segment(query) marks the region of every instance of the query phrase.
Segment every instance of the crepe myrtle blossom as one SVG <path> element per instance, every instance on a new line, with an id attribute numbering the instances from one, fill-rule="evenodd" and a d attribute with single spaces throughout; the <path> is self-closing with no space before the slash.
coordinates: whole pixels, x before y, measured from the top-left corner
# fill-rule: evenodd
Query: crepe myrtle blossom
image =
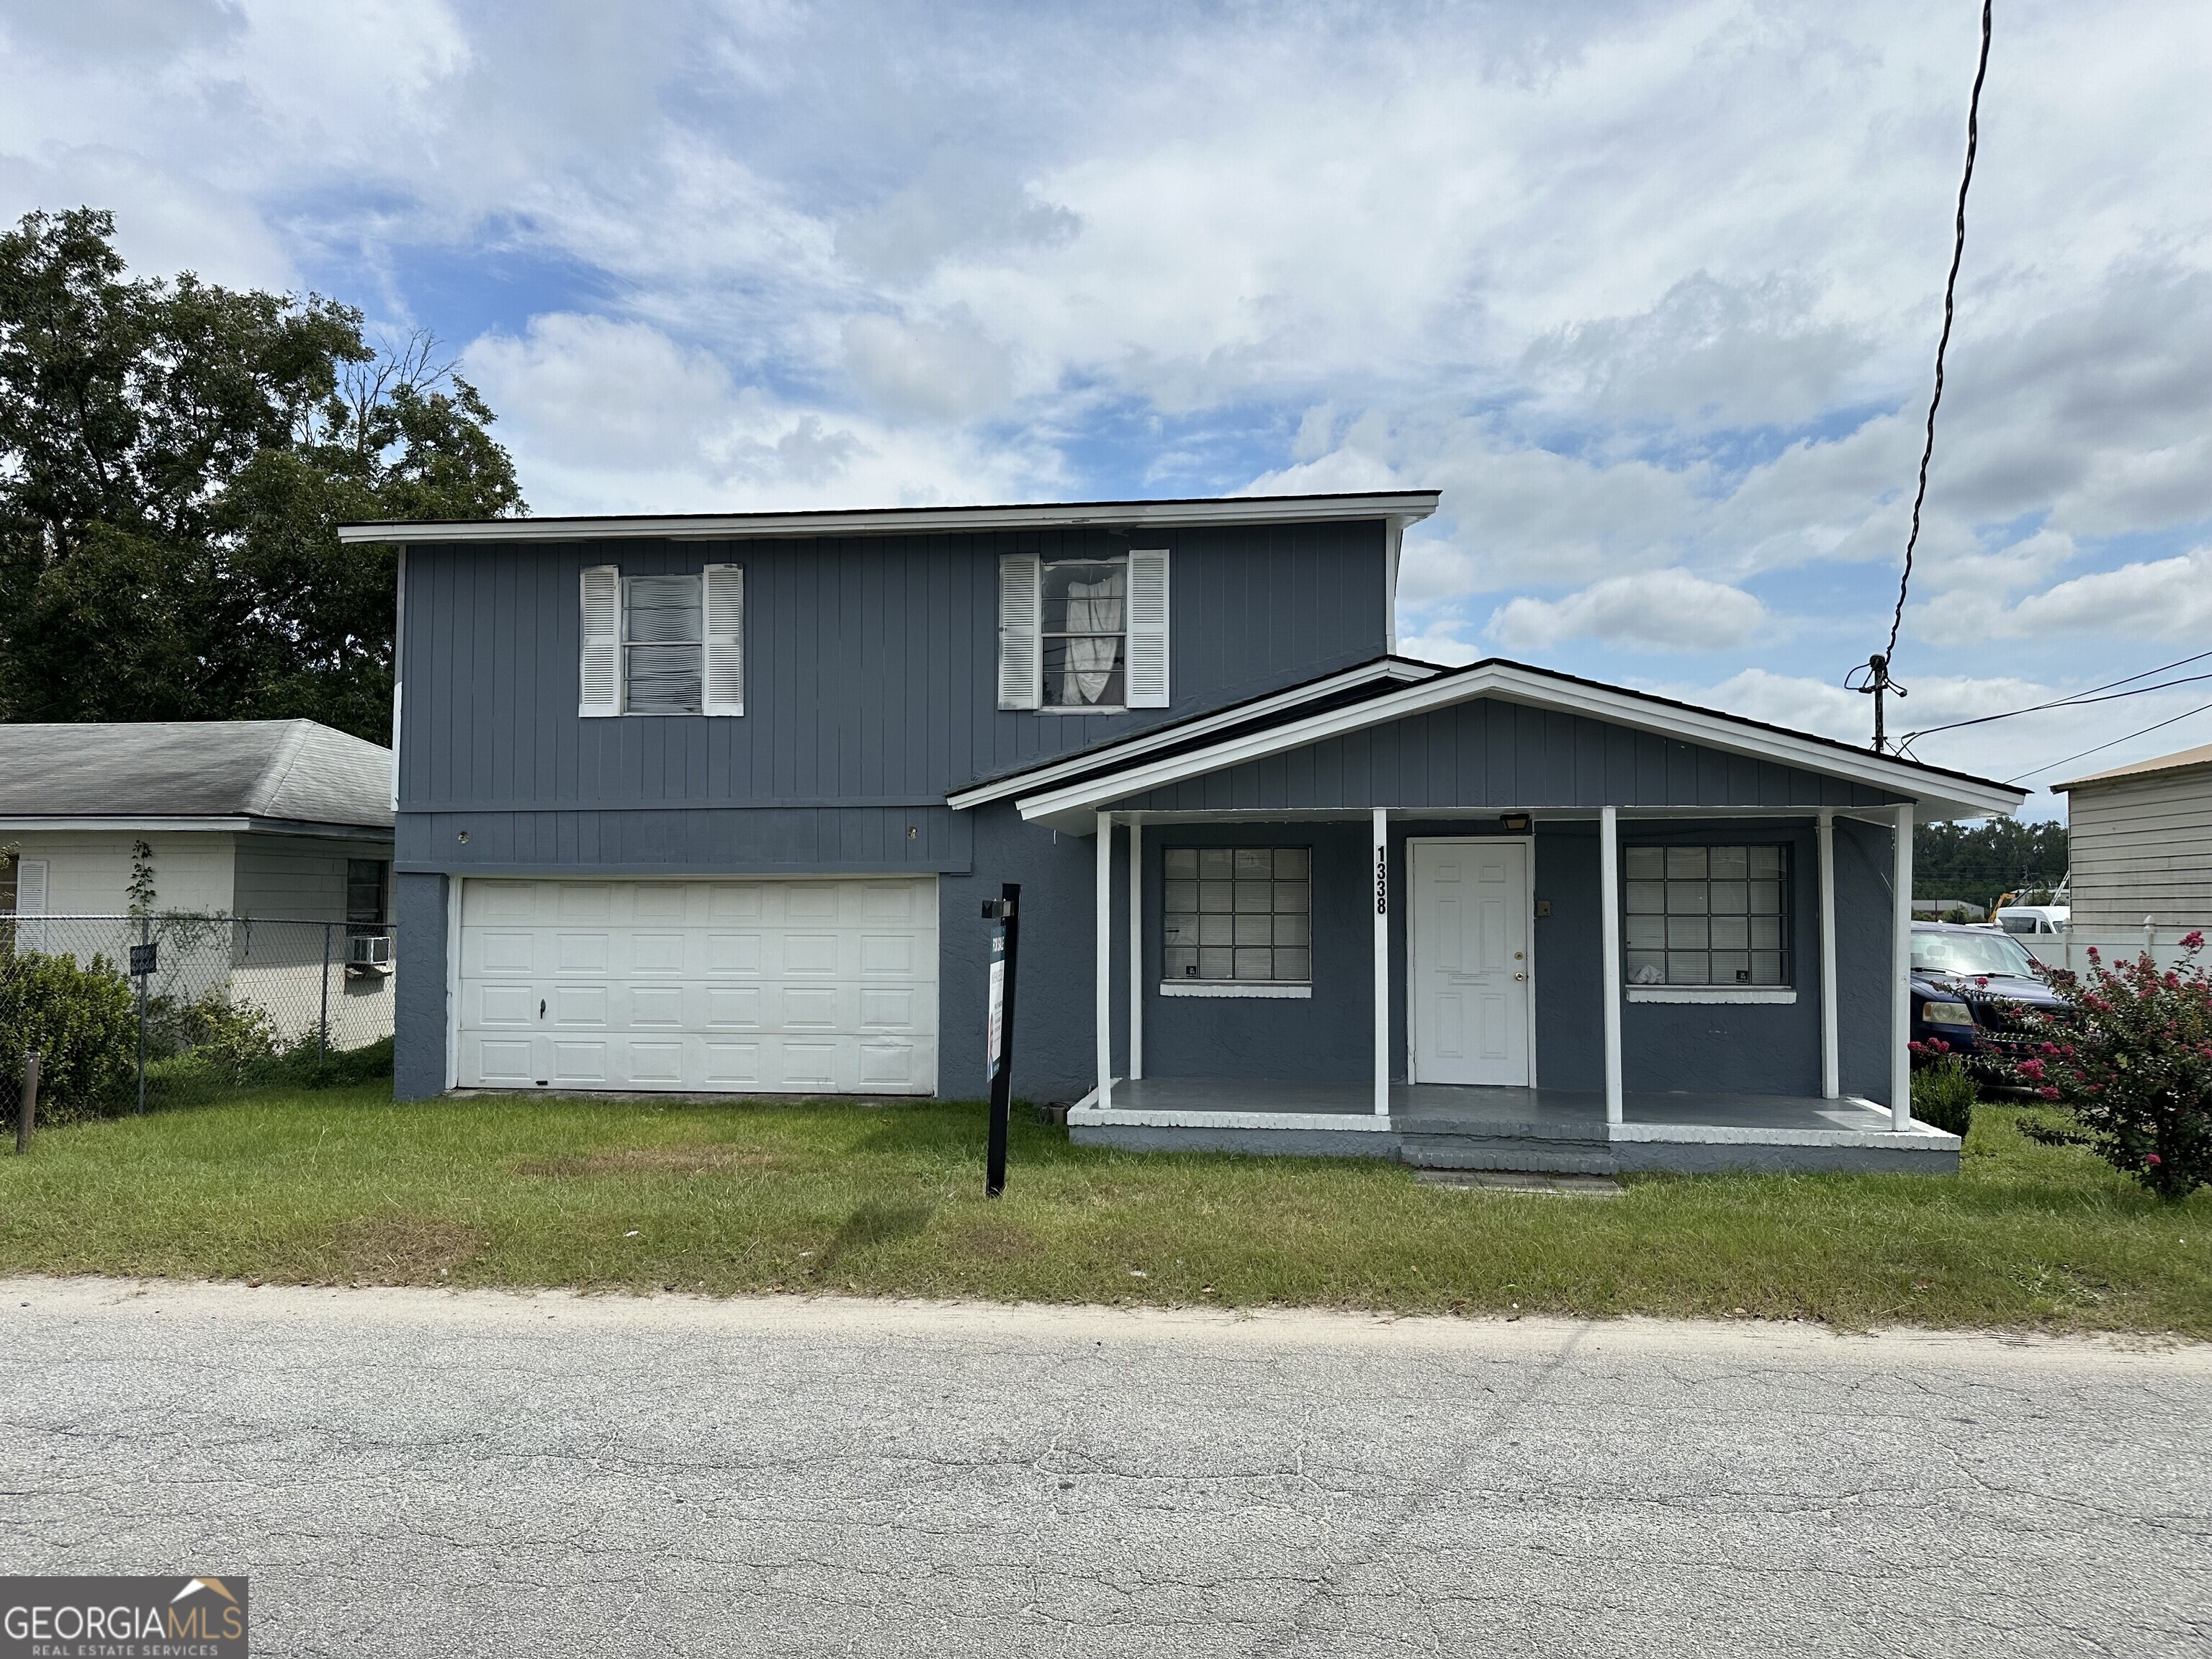
<path id="1" fill-rule="evenodd" d="M 2177 1200 L 2212 1182 L 2212 978 L 2198 958 L 2206 941 L 2199 930 L 2183 939 L 2184 960 L 2176 969 L 2160 970 L 2149 956 L 2106 963 L 2093 948 L 2088 976 L 2059 987 L 2067 1006 L 2056 1011 L 2013 1006 L 2012 1015 L 2041 1038 L 2030 1053 L 2005 1065 L 2003 1075 L 2039 1098 L 2066 1108 L 2077 1127 L 2024 1122 L 2023 1130 L 2039 1139 L 2087 1146 L 2160 1197 Z"/>

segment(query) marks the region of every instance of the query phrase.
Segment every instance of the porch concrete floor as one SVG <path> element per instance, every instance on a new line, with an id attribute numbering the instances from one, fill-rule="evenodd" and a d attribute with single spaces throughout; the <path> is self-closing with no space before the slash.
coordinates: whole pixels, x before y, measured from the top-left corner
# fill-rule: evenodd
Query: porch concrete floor
<path id="1" fill-rule="evenodd" d="M 1390 1091 L 1392 1128 L 1410 1133 L 1497 1133 L 1580 1139 L 1604 1139 L 1604 1100 L 1601 1093 L 1555 1089 L 1395 1084 Z M 1115 1110 L 1339 1115 L 1364 1117 L 1372 1114 L 1372 1087 L 1365 1083 L 1148 1077 L 1115 1084 L 1110 1102 Z M 1855 1100 L 1725 1093 L 1631 1091 L 1623 1099 L 1626 1123 L 1779 1130 L 1887 1131 L 1892 1125 L 1888 1110 Z"/>

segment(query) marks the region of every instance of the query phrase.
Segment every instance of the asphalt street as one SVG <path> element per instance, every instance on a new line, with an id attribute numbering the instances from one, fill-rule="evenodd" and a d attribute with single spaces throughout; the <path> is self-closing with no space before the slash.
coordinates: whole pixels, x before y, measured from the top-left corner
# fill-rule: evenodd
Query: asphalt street
<path id="1" fill-rule="evenodd" d="M 1795 1326 L 1469 1322 L 759 1300 L 737 1302 L 24 1280 L 0 1287 L 0 1565 L 11 1572 L 249 1574 L 258 1654 L 1413 1655 L 2203 1655 L 2212 1652 L 2212 1349 L 1937 1334 L 1840 1335 Z"/>

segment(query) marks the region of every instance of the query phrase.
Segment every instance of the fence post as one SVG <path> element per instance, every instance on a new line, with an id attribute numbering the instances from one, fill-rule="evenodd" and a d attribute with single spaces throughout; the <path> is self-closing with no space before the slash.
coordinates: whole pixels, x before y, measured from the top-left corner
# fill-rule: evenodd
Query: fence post
<path id="1" fill-rule="evenodd" d="M 326 921 L 323 926 L 323 944 L 318 1058 L 319 1063 L 327 1060 L 328 1032 L 328 1000 L 333 924 Z"/>
<path id="2" fill-rule="evenodd" d="M 15 1149 L 18 1155 L 27 1155 L 29 1151 L 34 1126 L 40 1057 L 37 1051 L 27 1051 L 23 1057 L 21 1091 L 15 1133 Z"/>
<path id="3" fill-rule="evenodd" d="M 141 1115 L 145 1113 L 146 1082 L 145 1073 L 148 1012 L 148 987 L 151 973 L 137 974 L 137 1113 Z M 141 915 L 141 945 L 150 945 L 150 916 Z"/>

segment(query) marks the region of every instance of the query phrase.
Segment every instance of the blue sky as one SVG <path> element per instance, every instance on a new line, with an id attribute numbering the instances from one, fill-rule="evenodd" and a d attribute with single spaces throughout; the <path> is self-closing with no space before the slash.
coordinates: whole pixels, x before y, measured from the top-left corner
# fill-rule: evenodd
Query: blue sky
<path id="1" fill-rule="evenodd" d="M 432 329 L 490 400 L 538 512 L 701 509 L 1376 488 L 1440 487 L 1443 510 L 1409 541 L 1400 621 L 1412 648 L 1450 660 L 1498 652 L 1850 738 L 1865 732 L 1866 704 L 1839 683 L 1887 634 L 1936 330 L 1978 9 L 1968 2 L 1853 4 L 876 6 L 701 0 L 629 5 L 365 0 L 339 7 L 229 0 L 0 0 L 0 211 L 104 204 L 138 267 L 341 296 L 389 335 Z M 1954 348 L 1920 562 L 1897 659 L 1909 727 L 2020 707 L 2212 647 L 2212 8 L 2000 1 Z M 1926 759 L 2039 781 L 2212 740 L 2209 711 L 2053 771 L 2035 769 L 2212 700 L 2211 683 L 1926 739 Z"/>

